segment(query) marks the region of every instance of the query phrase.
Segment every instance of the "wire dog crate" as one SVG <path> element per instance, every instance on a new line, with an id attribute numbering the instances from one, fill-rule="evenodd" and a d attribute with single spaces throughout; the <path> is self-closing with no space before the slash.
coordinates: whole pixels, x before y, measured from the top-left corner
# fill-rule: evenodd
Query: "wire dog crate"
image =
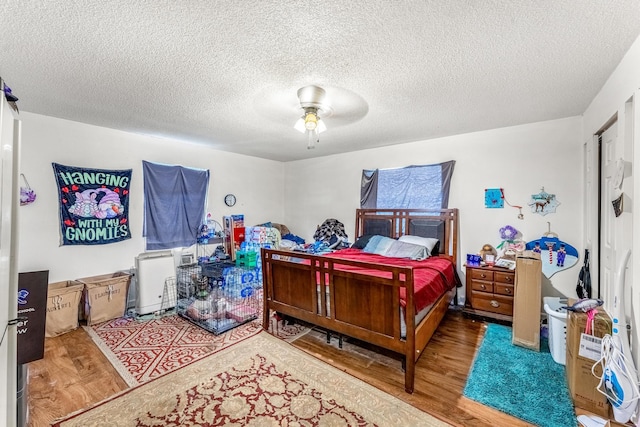
<path id="1" fill-rule="evenodd" d="M 255 268 L 236 267 L 234 262 L 218 261 L 199 264 L 182 265 L 177 268 L 177 313 L 198 326 L 217 335 L 258 317 L 260 306 L 261 281 Z"/>

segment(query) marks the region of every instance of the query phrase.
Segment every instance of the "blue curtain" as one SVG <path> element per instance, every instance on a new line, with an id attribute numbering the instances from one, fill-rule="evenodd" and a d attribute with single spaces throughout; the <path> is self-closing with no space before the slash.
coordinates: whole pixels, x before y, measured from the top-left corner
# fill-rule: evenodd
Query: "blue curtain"
<path id="1" fill-rule="evenodd" d="M 146 238 L 146 250 L 169 249 L 179 247 L 187 247 L 196 243 L 197 234 L 205 216 L 206 203 L 210 172 L 206 170 L 154 163 L 143 161 L 144 197 L 144 215 L 143 234 Z"/>
<path id="2" fill-rule="evenodd" d="M 455 161 L 450 161 L 438 164 L 411 166 L 402 168 L 388 169 L 363 170 L 361 184 L 361 208 L 391 209 L 395 208 L 416 209 L 444 209 L 448 208 L 449 189 Z"/>

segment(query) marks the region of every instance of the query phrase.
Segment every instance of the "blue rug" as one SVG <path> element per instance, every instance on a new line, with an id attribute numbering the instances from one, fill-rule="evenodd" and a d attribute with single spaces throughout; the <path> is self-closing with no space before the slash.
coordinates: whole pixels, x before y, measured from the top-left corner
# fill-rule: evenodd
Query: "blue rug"
<path id="1" fill-rule="evenodd" d="M 466 397 L 541 427 L 565 427 L 578 426 L 572 402 L 565 379 L 565 367 L 554 362 L 550 353 L 546 339 L 541 340 L 541 351 L 538 352 L 511 344 L 512 331 L 510 327 L 494 324 L 489 324 L 483 341 L 477 354 L 463 393 Z"/>

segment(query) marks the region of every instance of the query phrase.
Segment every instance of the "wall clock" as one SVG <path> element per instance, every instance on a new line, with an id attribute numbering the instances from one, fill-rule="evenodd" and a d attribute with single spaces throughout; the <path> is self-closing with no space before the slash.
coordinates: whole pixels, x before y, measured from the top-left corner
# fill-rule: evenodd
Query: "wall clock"
<path id="1" fill-rule="evenodd" d="M 485 208 L 504 208 L 504 202 L 501 189 L 497 188 L 492 189 L 485 189 Z"/>
<path id="2" fill-rule="evenodd" d="M 234 206 L 236 203 L 236 199 L 235 195 L 231 194 L 227 194 L 224 199 L 225 204 L 230 207 Z"/>

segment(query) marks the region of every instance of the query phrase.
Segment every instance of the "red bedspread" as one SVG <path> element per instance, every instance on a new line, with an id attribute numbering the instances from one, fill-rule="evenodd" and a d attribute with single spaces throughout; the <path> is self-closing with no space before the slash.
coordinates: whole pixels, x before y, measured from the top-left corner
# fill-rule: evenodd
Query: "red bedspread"
<path id="1" fill-rule="evenodd" d="M 406 267 L 413 267 L 414 281 L 414 300 L 417 312 L 433 303 L 443 294 L 458 284 L 458 278 L 454 265 L 449 259 L 442 257 L 431 257 L 421 261 L 387 257 L 375 254 L 366 253 L 359 249 L 347 248 L 324 255 L 328 257 L 349 260 Z M 380 277 L 388 276 L 385 272 L 373 269 L 362 269 L 354 266 L 342 265 L 336 268 L 347 271 L 355 271 Z M 406 306 L 405 288 L 401 288 L 400 294 L 401 304 Z"/>

